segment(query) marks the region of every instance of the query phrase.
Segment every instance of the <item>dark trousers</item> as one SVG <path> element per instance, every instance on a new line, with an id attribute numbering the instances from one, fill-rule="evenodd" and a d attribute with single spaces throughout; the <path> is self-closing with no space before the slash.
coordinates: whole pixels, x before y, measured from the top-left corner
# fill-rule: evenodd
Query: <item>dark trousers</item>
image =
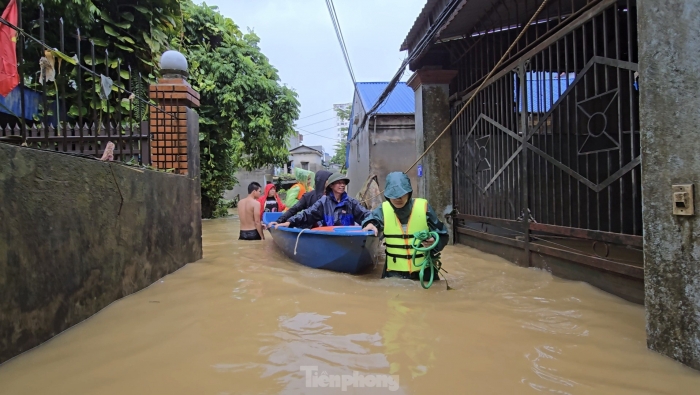
<path id="1" fill-rule="evenodd" d="M 240 230 L 239 240 L 262 240 L 257 230 Z"/>

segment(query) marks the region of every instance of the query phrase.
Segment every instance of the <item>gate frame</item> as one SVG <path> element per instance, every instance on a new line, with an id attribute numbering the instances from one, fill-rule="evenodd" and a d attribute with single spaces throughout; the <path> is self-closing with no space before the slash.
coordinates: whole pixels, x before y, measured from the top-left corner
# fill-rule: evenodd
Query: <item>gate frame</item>
<path id="1" fill-rule="evenodd" d="M 641 235 L 610 232 L 532 222 L 530 215 L 528 156 L 532 146 L 528 141 L 541 126 L 543 120 L 531 127 L 527 126 L 528 105 L 525 73 L 528 61 L 575 30 L 617 4 L 618 0 L 601 0 L 578 11 L 576 17 L 557 26 L 519 53 L 498 72 L 491 77 L 483 87 L 488 87 L 509 73 L 518 72 L 522 107 L 520 114 L 520 128 L 524 131 L 516 140 L 521 145 L 519 187 L 522 194 L 523 215 L 517 220 L 479 216 L 459 213 L 455 215 L 454 236 L 455 241 L 501 256 L 523 267 L 540 267 L 561 277 L 589 282 L 599 288 L 633 302 L 642 304 L 644 300 L 644 271 L 642 259 L 638 265 L 607 259 L 612 247 L 642 249 L 643 243 Z M 579 250 L 548 246 L 533 242 L 531 236 L 544 233 L 575 240 L 592 242 L 593 255 L 588 255 Z M 640 165 L 638 155 L 608 178 L 618 181 L 629 171 Z M 601 58 L 603 64 L 636 71 L 638 64 L 616 59 Z M 452 95 L 451 109 L 455 110 L 475 93 L 474 89 L 460 97 L 459 92 Z M 458 170 L 453 174 L 453 201 L 458 202 Z M 452 133 L 453 143 L 453 160 L 457 157 L 459 145 L 457 133 Z M 600 242 L 605 246 L 605 257 L 598 254 L 595 249 Z M 554 102 L 549 112 L 544 115 L 545 121 L 558 104 Z M 481 231 L 468 227 L 467 223 L 481 225 Z M 504 236 L 510 231 L 522 234 L 516 237 Z M 605 181 L 596 187 L 605 188 L 612 184 Z M 587 63 L 596 61 L 596 54 Z M 634 130 L 630 140 L 634 145 Z M 562 91 L 561 98 L 567 94 Z"/>

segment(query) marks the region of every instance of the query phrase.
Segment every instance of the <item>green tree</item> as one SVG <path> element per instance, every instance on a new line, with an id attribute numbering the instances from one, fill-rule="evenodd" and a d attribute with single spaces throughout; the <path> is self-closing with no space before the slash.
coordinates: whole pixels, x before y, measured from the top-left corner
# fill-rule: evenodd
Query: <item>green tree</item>
<path id="1" fill-rule="evenodd" d="M 93 113 L 113 113 L 120 110 L 137 114 L 142 119 L 147 112 L 144 104 L 133 100 L 127 100 L 129 94 L 110 94 L 110 105 L 100 100 L 93 101 L 91 85 L 97 86 L 100 82 L 88 73 L 81 73 L 83 90 L 82 108 L 78 109 L 76 97 L 77 68 L 71 58 L 78 54 L 77 41 L 79 28 L 81 63 L 88 67 L 93 66 L 90 43 L 94 43 L 96 71 L 110 77 L 117 85 L 131 89 L 142 99 L 147 100 L 147 86 L 158 78 L 158 63 L 161 53 L 168 49 L 170 37 L 181 35 L 182 30 L 180 0 L 23 0 L 22 5 L 22 28 L 35 38 L 40 38 L 40 4 L 44 9 L 45 42 L 50 47 L 60 49 L 61 22 L 63 23 L 64 43 L 63 51 L 68 57 L 63 59 L 55 52 L 56 85 L 48 84 L 49 108 L 48 114 L 52 114 L 55 107 L 52 100 L 56 95 L 56 88 L 63 91 L 62 96 L 67 102 L 68 116 L 74 119 L 83 114 L 86 122 Z M 23 50 L 24 60 L 21 70 L 29 83 L 29 87 L 38 90 L 44 89 L 38 82 L 39 59 L 45 55 L 45 49 L 35 42 L 27 39 Z M 3 10 L 8 2 L 0 0 Z M 112 92 L 119 92 L 117 86 L 113 86 Z"/>
<path id="2" fill-rule="evenodd" d="M 293 125 L 299 114 L 299 105 L 296 92 L 281 84 L 276 70 L 260 50 L 258 37 L 253 33 L 243 34 L 232 20 L 221 15 L 216 8 L 205 4 L 197 5 L 189 0 L 182 0 L 181 5 L 184 23 L 184 40 L 174 36 L 172 45 L 180 48 L 188 59 L 190 70 L 190 83 L 200 94 L 200 126 L 202 202 L 203 217 L 209 218 L 213 216 L 225 190 L 232 188 L 236 184 L 235 171 L 239 168 L 250 170 L 269 165 L 282 165 L 287 162 L 288 152 L 286 145 L 287 138 L 294 133 Z"/>
<path id="3" fill-rule="evenodd" d="M 344 127 L 339 129 L 342 133 L 341 140 L 334 146 L 335 152 L 331 159 L 331 163 L 337 165 L 344 166 L 346 162 L 346 154 L 347 138 L 348 128 Z M 336 113 L 340 120 L 345 121 L 349 120 L 350 116 L 351 109 L 348 105 L 348 107 L 340 107 L 336 109 Z"/>
<path id="4" fill-rule="evenodd" d="M 23 0 L 23 29 L 36 38 L 40 37 L 39 4 L 44 6 L 45 41 L 51 47 L 60 49 L 60 20 L 64 25 L 65 45 L 63 51 L 66 55 L 57 65 L 56 84 L 48 83 L 48 115 L 52 115 L 58 90 L 67 103 L 68 115 L 74 122 L 79 114 L 84 116 L 84 122 L 106 122 L 110 114 L 120 110 L 123 123 L 126 114 L 134 114 L 134 118 L 144 119 L 148 112 L 144 104 L 119 91 L 116 85 L 131 87 L 138 97 L 147 100 L 148 85 L 159 77 L 158 62 L 161 54 L 168 49 L 178 49 L 188 58 L 190 69 L 190 83 L 200 94 L 200 125 L 202 204 L 203 217 L 211 217 L 219 205 L 224 191 L 236 185 L 235 171 L 240 168 L 250 170 L 268 165 L 282 165 L 288 160 L 287 139 L 294 132 L 293 125 L 299 114 L 299 104 L 295 91 L 281 84 L 276 70 L 260 50 L 258 37 L 253 33 L 243 34 L 232 20 L 221 15 L 215 7 L 194 4 L 191 0 Z M 75 83 L 77 71 L 73 57 L 78 52 L 76 27 L 80 27 L 80 62 L 89 67 L 95 65 L 97 73 L 107 74 L 115 83 L 108 101 L 92 100 L 93 89 L 98 89 L 99 80 L 84 72 L 81 77 L 83 90 L 82 109 L 77 106 Z M 43 86 L 38 84 L 39 60 L 45 55 L 44 48 L 29 39 L 25 41 L 23 75 L 32 79 L 29 88 L 42 90 Z M 94 43 L 96 59 L 93 63 L 90 53 L 90 42 Z M 7 1 L 0 0 L 3 10 Z"/>

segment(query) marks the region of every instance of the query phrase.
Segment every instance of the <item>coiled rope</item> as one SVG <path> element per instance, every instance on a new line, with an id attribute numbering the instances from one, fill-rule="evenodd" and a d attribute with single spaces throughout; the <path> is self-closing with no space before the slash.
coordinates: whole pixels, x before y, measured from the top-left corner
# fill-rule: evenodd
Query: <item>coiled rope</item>
<path id="1" fill-rule="evenodd" d="M 435 275 L 441 270 L 446 273 L 447 273 L 441 266 L 440 255 L 439 253 L 435 254 L 430 253 L 438 246 L 440 238 L 438 233 L 433 231 L 419 231 L 414 234 L 412 245 L 413 250 L 412 257 L 413 266 L 420 269 L 419 274 L 420 283 L 423 288 L 426 289 L 430 288 L 434 281 Z M 419 265 L 415 265 L 416 256 L 418 252 L 423 252 L 424 258 L 423 262 Z M 423 242 L 431 238 L 435 238 L 433 244 L 427 247 L 422 247 Z M 426 285 L 424 271 L 425 273 L 426 268 L 430 268 L 430 277 Z M 445 279 L 447 290 L 451 290 L 446 278 Z"/>

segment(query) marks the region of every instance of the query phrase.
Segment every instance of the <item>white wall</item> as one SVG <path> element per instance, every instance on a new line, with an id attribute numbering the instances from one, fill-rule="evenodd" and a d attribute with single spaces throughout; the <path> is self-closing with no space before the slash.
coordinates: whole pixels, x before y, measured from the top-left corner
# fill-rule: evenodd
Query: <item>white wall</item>
<path id="1" fill-rule="evenodd" d="M 292 167 L 302 168 L 301 162 L 308 162 L 309 164 L 308 170 L 315 172 L 323 169 L 322 164 L 322 159 L 320 155 L 316 153 L 312 152 L 305 153 L 303 152 L 299 153 L 295 152 L 290 157 L 292 161 Z"/>

